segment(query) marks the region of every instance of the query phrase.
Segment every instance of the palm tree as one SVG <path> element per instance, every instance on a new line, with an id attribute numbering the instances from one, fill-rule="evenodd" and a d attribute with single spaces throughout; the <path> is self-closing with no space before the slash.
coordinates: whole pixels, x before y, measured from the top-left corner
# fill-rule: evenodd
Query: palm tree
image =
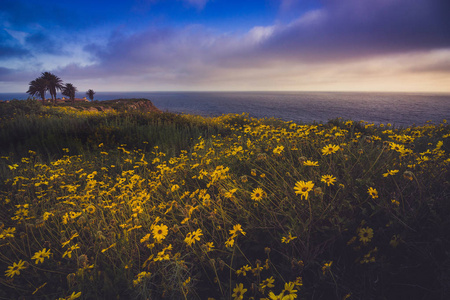
<path id="1" fill-rule="evenodd" d="M 75 99 L 75 94 L 77 90 L 77 88 L 70 83 L 66 83 L 62 90 L 62 94 L 70 98 L 72 103 L 74 103 L 75 102 L 74 97 Z"/>
<path id="2" fill-rule="evenodd" d="M 89 89 L 86 93 L 86 94 L 89 98 L 92 102 L 94 100 L 94 96 L 95 92 L 91 89 Z"/>
<path id="3" fill-rule="evenodd" d="M 32 96 L 38 95 L 39 96 L 42 98 L 43 103 L 45 103 L 45 94 L 47 90 L 47 86 L 48 86 L 47 82 L 43 77 L 39 77 L 29 83 L 29 88 L 27 92 L 25 92 L 29 94 Z"/>
<path id="4" fill-rule="evenodd" d="M 56 104 L 56 91 L 59 90 L 61 91 L 63 87 L 63 81 L 57 76 L 49 72 L 43 72 L 41 77 L 47 81 L 47 88 L 49 91 L 52 98 L 54 104 Z"/>

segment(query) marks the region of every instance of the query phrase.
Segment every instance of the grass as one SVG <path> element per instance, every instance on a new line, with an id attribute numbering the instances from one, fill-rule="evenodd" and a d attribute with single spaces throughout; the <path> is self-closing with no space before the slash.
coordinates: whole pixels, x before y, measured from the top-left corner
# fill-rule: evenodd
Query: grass
<path id="1" fill-rule="evenodd" d="M 298 124 L 272 119 L 257 119 L 242 115 L 225 115 L 215 118 L 155 112 L 145 113 L 119 108 L 102 112 L 70 109 L 66 107 L 43 107 L 33 101 L 1 104 L 0 142 L 2 146 L 0 165 L 2 210 L 0 214 L 0 297 L 34 299 L 107 299 L 112 298 L 131 299 L 349 299 L 443 299 L 450 293 L 449 224 L 450 127 L 446 122 L 403 128 L 338 119 L 322 124 Z"/>

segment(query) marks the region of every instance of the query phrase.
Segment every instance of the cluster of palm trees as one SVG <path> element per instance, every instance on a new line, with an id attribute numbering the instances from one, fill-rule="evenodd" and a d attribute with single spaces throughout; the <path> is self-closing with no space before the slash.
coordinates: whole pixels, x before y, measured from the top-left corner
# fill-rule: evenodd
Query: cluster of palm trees
<path id="1" fill-rule="evenodd" d="M 46 100 L 45 95 L 47 91 L 50 93 L 52 103 L 56 105 L 56 94 L 58 90 L 61 91 L 62 95 L 69 97 L 72 102 L 76 101 L 75 100 L 75 94 L 78 90 L 73 84 L 69 83 L 63 84 L 63 81 L 57 76 L 49 72 L 43 72 L 40 77 L 37 78 L 29 83 L 29 90 L 26 92 L 32 96 L 39 96 L 42 100 L 44 104 Z M 86 92 L 86 94 L 92 102 L 95 92 L 91 89 Z"/>

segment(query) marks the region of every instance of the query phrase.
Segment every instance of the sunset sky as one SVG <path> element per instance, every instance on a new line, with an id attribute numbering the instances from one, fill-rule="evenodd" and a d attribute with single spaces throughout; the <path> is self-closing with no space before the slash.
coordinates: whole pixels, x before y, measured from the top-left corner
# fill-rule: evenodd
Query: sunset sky
<path id="1" fill-rule="evenodd" d="M 70 1 L 52 0 L 0 0 L 0 92 L 26 92 L 29 82 L 46 70 L 58 75 L 63 81 L 73 83 L 81 92 L 91 88 L 97 91 L 247 91 L 283 90 L 296 91 L 377 91 L 450 92 L 450 0 L 444 0 L 167 0 L 101 1 L 87 0 Z"/>

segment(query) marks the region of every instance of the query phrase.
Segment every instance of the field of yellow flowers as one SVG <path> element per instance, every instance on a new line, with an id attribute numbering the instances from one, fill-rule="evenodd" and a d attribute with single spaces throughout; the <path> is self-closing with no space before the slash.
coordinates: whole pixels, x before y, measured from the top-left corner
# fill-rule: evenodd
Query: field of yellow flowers
<path id="1" fill-rule="evenodd" d="M 42 107 L 34 103 L 1 104 L 0 141 L 2 145 L 0 163 L 0 299 L 364 299 L 443 299 L 450 294 L 450 154 L 450 127 L 444 119 L 441 123 L 398 128 L 389 124 L 369 124 L 363 121 L 331 120 L 327 123 L 299 124 L 272 119 L 255 119 L 246 115 L 225 115 L 213 118 L 165 113 L 95 112 L 56 107 Z"/>

